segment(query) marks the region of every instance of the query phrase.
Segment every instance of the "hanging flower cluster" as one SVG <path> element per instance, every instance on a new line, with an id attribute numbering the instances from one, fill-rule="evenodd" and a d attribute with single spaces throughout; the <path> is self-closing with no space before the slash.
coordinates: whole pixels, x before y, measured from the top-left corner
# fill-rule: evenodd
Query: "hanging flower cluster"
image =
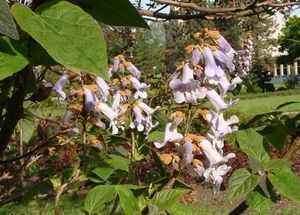
<path id="1" fill-rule="evenodd" d="M 240 73 L 235 71 L 234 57 L 237 53 L 218 31 L 211 31 L 205 28 L 203 32 L 194 34 L 194 38 L 198 43 L 195 45 L 190 45 L 186 47 L 186 52 L 191 55 L 191 59 L 182 63 L 172 75 L 169 86 L 173 92 L 174 99 L 176 103 L 189 103 L 189 108 L 188 113 L 180 111 L 176 111 L 171 113 L 166 124 L 164 140 L 153 144 L 158 148 L 170 146 L 170 148 L 176 148 L 176 152 L 168 153 L 161 153 L 160 158 L 165 165 L 172 165 L 178 171 L 186 167 L 193 176 L 204 177 L 206 181 L 212 183 L 215 192 L 219 191 L 224 175 L 232 168 L 225 163 L 230 159 L 235 157 L 234 152 L 224 155 L 223 150 L 225 136 L 237 130 L 237 126 L 233 126 L 240 121 L 236 115 L 232 116 L 226 120 L 223 113 L 237 101 L 225 101 L 226 94 L 228 90 L 233 90 L 237 84 L 241 83 Z M 209 129 L 206 134 L 189 134 L 190 126 L 193 120 L 200 120 L 207 125 Z M 192 105 L 197 105 L 200 99 L 208 98 L 214 109 L 201 108 L 192 113 Z M 250 48 L 250 45 L 246 47 Z"/>
<path id="2" fill-rule="evenodd" d="M 18 0 L 18 2 L 27 6 L 30 6 L 32 4 L 32 0 Z"/>
<path id="3" fill-rule="evenodd" d="M 240 77 L 244 77 L 249 74 L 248 73 L 250 65 L 254 51 L 252 37 L 251 32 L 249 32 L 246 37 L 242 44 L 242 50 L 237 51 L 233 62 L 236 68 L 236 72 L 238 73 Z"/>
<path id="4" fill-rule="evenodd" d="M 124 130 L 127 123 L 131 129 L 135 129 L 147 135 L 156 125 L 152 121 L 152 116 L 159 107 L 153 108 L 149 107 L 143 100 L 147 98 L 147 90 L 150 86 L 139 81 L 141 73 L 131 62 L 126 61 L 123 55 L 119 55 L 114 58 L 114 64 L 109 68 L 108 75 L 112 81 L 109 84 L 101 78 L 85 73 L 80 75 L 70 72 L 64 73 L 57 82 L 52 89 L 57 95 L 59 101 L 63 101 L 67 99 L 68 103 L 67 110 L 63 118 L 63 122 L 66 126 L 71 127 L 74 135 L 79 131 L 78 117 L 84 115 L 87 122 L 100 128 L 105 129 L 107 123 L 113 134 L 117 134 L 120 130 Z M 72 83 L 68 95 L 64 92 L 65 85 L 70 82 Z M 98 142 L 92 136 L 93 144 Z"/>

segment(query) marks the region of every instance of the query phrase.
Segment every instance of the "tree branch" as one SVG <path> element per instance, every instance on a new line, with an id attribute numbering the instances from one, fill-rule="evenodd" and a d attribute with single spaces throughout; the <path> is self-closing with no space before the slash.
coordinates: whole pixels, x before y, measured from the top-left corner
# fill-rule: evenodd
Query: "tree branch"
<path id="1" fill-rule="evenodd" d="M 249 16 L 266 12 L 269 12 L 270 10 L 274 10 L 273 14 L 278 10 L 282 8 L 291 6 L 300 5 L 300 1 L 296 0 L 282 3 L 277 3 L 274 1 L 268 1 L 270 0 L 260 2 L 256 0 L 248 4 L 242 6 L 236 7 L 219 7 L 211 8 L 203 7 L 195 3 L 189 2 L 184 2 L 172 0 L 152 0 L 155 2 L 161 4 L 165 6 L 171 6 L 189 10 L 189 14 L 160 13 L 159 11 L 144 10 L 139 8 L 140 15 L 158 18 L 167 20 L 178 19 L 186 20 L 193 19 L 205 19 L 209 20 L 218 19 L 229 19 L 238 17 Z"/>
<path id="2" fill-rule="evenodd" d="M 42 144 L 43 141 L 39 141 L 38 146 L 30 151 L 29 151 L 18 157 L 12 159 L 4 160 L 0 160 L 0 164 L 15 162 L 21 159 L 32 155 L 40 149 L 44 147 L 45 147 L 49 146 L 56 137 L 63 134 L 65 134 L 70 131 L 68 130 L 63 130 L 65 131 L 61 131 L 51 136 L 47 141 Z"/>
<path id="3" fill-rule="evenodd" d="M 259 12 L 251 10 L 245 11 L 239 12 L 241 13 L 225 14 L 219 14 L 218 16 L 206 15 L 200 13 L 194 14 L 173 14 L 159 13 L 152 11 L 140 9 L 139 12 L 142 16 L 146 16 L 160 19 L 167 20 L 179 20 L 177 19 L 183 20 L 202 19 L 210 20 L 225 19 L 225 20 L 234 18 L 245 17 L 257 14 L 259 14 L 264 13 L 261 11 Z"/>

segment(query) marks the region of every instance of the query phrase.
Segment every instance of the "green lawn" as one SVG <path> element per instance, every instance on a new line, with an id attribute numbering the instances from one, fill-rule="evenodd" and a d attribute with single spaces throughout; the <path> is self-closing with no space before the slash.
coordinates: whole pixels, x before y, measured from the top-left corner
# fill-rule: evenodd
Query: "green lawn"
<path id="1" fill-rule="evenodd" d="M 300 95 L 286 95 L 284 96 L 273 96 L 264 98 L 260 98 L 248 99 L 239 100 L 238 103 L 229 109 L 229 112 L 238 114 L 242 119 L 247 119 L 252 117 L 257 114 L 262 113 L 273 111 L 275 110 L 277 106 L 286 102 L 299 102 L 295 104 L 291 104 L 279 110 L 286 112 L 300 112 L 300 99 Z"/>

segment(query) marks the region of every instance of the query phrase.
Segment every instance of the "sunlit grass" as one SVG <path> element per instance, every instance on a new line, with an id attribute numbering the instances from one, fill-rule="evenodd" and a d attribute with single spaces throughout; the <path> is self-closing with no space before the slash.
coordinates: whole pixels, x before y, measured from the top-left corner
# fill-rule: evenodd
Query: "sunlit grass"
<path id="1" fill-rule="evenodd" d="M 289 95 L 285 96 L 272 96 L 264 98 L 244 99 L 239 101 L 236 105 L 228 110 L 232 113 L 238 113 L 239 116 L 243 119 L 248 119 L 258 114 L 268 112 L 274 111 L 278 105 L 282 104 L 286 102 L 299 102 L 299 103 L 291 104 L 287 106 L 280 109 L 280 111 L 287 112 L 300 112 L 300 99 L 300 95 Z"/>

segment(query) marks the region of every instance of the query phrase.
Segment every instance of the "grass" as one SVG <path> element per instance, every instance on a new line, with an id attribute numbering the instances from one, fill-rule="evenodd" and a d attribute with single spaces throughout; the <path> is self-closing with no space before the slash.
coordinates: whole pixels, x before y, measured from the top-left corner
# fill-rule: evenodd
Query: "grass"
<path id="1" fill-rule="evenodd" d="M 257 93 L 251 93 L 238 95 L 234 96 L 230 94 L 228 94 L 228 98 L 244 100 L 242 99 L 249 99 L 262 98 L 278 96 L 285 96 L 296 95 L 300 95 L 300 90 L 298 89 L 296 90 L 291 90 L 277 91 L 273 92 Z"/>
<path id="2" fill-rule="evenodd" d="M 268 112 L 275 111 L 276 107 L 281 104 L 288 102 L 294 101 L 295 102 L 299 102 L 299 103 L 291 104 L 287 106 L 280 109 L 280 111 L 287 112 L 300 112 L 300 99 L 300 95 L 288 95 L 284 96 L 274 96 L 263 98 L 259 98 L 245 99 L 238 101 L 238 103 L 231 108 L 229 110 L 230 113 L 235 113 L 239 115 L 242 119 L 248 119 L 258 114 Z"/>
<path id="3" fill-rule="evenodd" d="M 19 202 L 12 202 L 1 207 L 0 208 L 0 215 L 54 215 L 54 198 L 35 198 L 25 205 Z M 75 195 L 71 196 L 66 194 L 62 196 L 60 206 L 61 204 L 61 209 L 62 215 L 82 215 L 86 214 L 83 210 L 84 198 L 79 195 Z M 208 215 L 213 214 L 217 215 L 222 214 L 221 212 L 210 208 L 210 205 L 207 204 L 203 205 L 197 201 L 190 206 L 192 210 L 192 214 L 187 215 Z M 96 214 L 101 214 L 106 215 L 110 213 L 111 208 L 112 204 L 100 212 Z M 119 205 L 117 210 L 116 215 L 124 215 Z M 212 191 L 207 188 L 210 192 Z"/>
<path id="4" fill-rule="evenodd" d="M 0 215 L 41 215 L 39 214 L 46 215 L 54 215 L 54 199 L 52 198 L 48 198 L 46 199 L 35 199 L 31 201 L 26 205 L 18 202 L 12 202 L 1 207 L 0 208 Z M 62 214 L 67 215 L 71 214 L 74 215 L 82 215 L 84 214 L 82 210 L 83 208 L 83 202 L 84 200 L 82 196 L 76 195 L 72 196 L 66 195 L 64 195 L 61 200 L 61 208 Z"/>

